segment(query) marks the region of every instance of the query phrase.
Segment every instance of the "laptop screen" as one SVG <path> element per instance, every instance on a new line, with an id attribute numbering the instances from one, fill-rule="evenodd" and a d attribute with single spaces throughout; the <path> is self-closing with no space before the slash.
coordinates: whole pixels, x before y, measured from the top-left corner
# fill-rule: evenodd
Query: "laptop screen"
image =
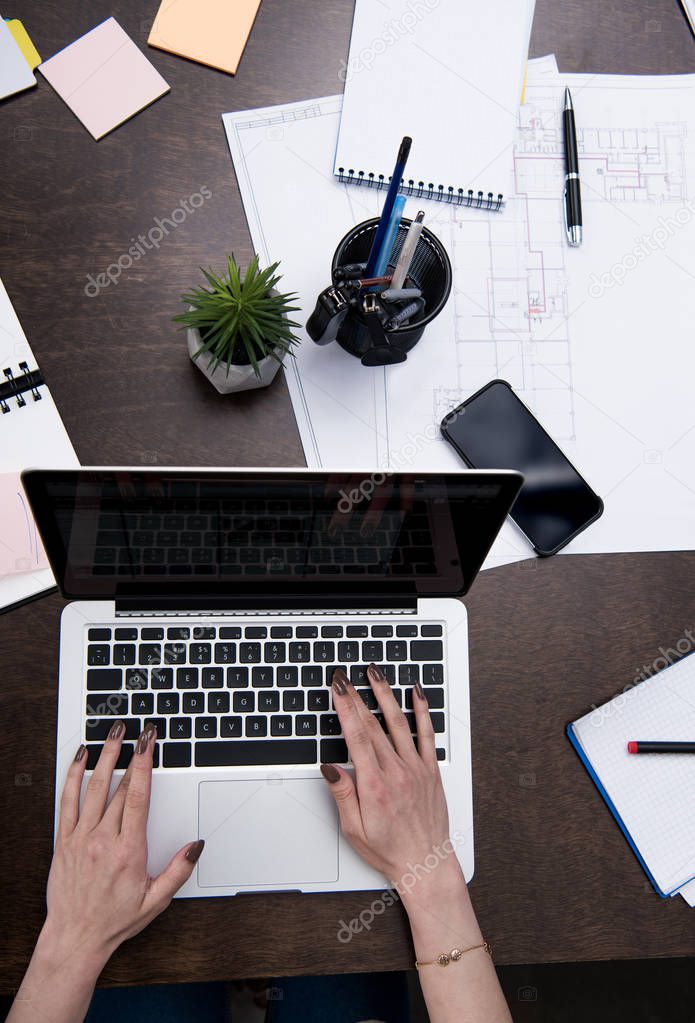
<path id="1" fill-rule="evenodd" d="M 87 469 L 67 471 L 31 470 L 22 476 L 55 576 L 64 595 L 73 598 L 195 597 L 244 602 L 267 598 L 299 601 L 312 597 L 359 600 L 390 596 L 454 596 L 467 592 L 518 492 L 522 477 L 517 473 L 469 470 L 450 473 L 330 473 L 310 471 L 130 470 Z"/>

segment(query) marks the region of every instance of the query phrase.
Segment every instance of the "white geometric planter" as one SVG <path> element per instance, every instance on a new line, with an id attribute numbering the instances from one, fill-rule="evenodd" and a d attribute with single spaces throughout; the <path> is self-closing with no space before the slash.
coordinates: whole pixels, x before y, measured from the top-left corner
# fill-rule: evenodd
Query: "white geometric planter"
<path id="1" fill-rule="evenodd" d="M 219 364 L 213 372 L 209 367 L 210 355 L 206 352 L 196 358 L 194 356 L 201 346 L 201 338 L 198 329 L 189 328 L 186 333 L 189 354 L 194 364 L 212 384 L 221 395 L 265 387 L 272 382 L 280 367 L 280 362 L 272 356 L 268 356 L 258 362 L 260 377 L 256 375 L 253 365 L 232 365 L 228 367 L 226 363 Z"/>

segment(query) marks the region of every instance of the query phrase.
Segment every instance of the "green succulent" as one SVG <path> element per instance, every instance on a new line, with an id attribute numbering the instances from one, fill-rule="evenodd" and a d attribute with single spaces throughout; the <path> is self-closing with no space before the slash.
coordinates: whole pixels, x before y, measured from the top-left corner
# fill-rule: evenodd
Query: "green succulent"
<path id="1" fill-rule="evenodd" d="M 189 309 L 173 318 L 185 328 L 194 328 L 199 331 L 202 343 L 194 358 L 208 353 L 210 357 L 208 368 L 214 371 L 222 363 L 226 363 L 228 375 L 231 364 L 251 364 L 260 378 L 259 361 L 268 356 L 280 362 L 287 353 L 294 355 L 291 347 L 300 341 L 291 331 L 299 325 L 285 315 L 300 308 L 291 304 L 297 297 L 296 293 L 276 294 L 270 293 L 281 278 L 275 273 L 280 263 L 276 262 L 265 269 L 260 270 L 258 256 L 253 257 L 243 276 L 232 254 L 228 258 L 226 275 L 219 276 L 200 267 L 209 287 L 198 287 L 182 295 L 181 300 Z"/>

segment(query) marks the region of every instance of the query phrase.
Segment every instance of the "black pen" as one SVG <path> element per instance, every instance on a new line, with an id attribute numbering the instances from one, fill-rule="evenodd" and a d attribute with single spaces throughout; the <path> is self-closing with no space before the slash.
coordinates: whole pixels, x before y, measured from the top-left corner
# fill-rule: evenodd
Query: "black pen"
<path id="1" fill-rule="evenodd" d="M 582 241 L 582 211 L 576 130 L 573 105 L 570 91 L 566 87 L 564 97 L 563 119 L 564 139 L 565 167 L 565 179 L 564 200 L 565 224 L 569 246 L 578 247 Z"/>

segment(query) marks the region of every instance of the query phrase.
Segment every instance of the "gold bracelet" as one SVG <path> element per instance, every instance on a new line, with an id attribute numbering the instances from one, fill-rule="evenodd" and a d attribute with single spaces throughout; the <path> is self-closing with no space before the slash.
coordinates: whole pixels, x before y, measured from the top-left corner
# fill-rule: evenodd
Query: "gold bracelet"
<path id="1" fill-rule="evenodd" d="M 466 953 L 480 949 L 484 949 L 492 958 L 492 950 L 488 941 L 481 944 L 464 950 L 457 948 L 452 949 L 449 953 L 443 953 L 437 957 L 434 961 L 426 962 L 415 962 L 416 970 L 423 966 L 434 965 L 438 965 L 444 967 L 448 966 L 450 962 L 458 962 Z"/>

